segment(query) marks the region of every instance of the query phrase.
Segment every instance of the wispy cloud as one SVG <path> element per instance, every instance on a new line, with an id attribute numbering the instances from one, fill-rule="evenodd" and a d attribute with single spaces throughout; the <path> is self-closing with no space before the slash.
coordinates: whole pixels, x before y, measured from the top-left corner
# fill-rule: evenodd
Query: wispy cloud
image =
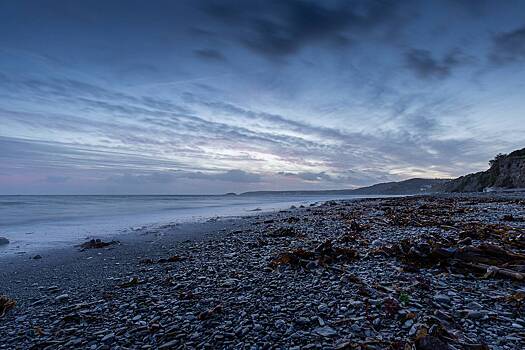
<path id="1" fill-rule="evenodd" d="M 516 97 L 523 88 L 523 70 L 518 63 L 523 60 L 523 22 L 514 6 L 498 6 L 491 2 L 480 2 L 352 1 L 211 1 L 146 3 L 88 2 L 71 7 L 59 0 L 53 10 L 41 2 L 22 7 L 14 2 L 0 11 L 0 30 L 11 35 L 1 36 L 0 75 L 0 161 L 4 175 L 0 190 L 29 189 L 86 188 L 86 192 L 125 192 L 139 187 L 155 193 L 189 191 L 193 193 L 248 189 L 353 187 L 414 176 L 437 177 L 453 176 L 484 168 L 487 158 L 519 146 L 525 131 L 520 125 L 523 102 Z"/>

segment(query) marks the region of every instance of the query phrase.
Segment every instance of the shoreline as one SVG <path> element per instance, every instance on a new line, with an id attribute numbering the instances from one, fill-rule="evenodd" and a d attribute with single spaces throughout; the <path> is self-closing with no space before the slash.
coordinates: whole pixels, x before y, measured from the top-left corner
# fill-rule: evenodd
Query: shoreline
<path id="1" fill-rule="evenodd" d="M 15 299 L 18 304 L 0 320 L 0 332 L 6 335 L 0 343 L 0 348 L 95 349 L 255 348 L 334 349 L 403 349 L 405 345 L 427 350 L 419 339 L 446 345 L 450 349 L 516 349 L 525 339 L 525 321 L 523 311 L 517 310 L 512 297 L 525 292 L 524 281 L 497 275 L 487 277 L 475 270 L 463 270 L 454 264 L 446 265 L 403 253 L 402 244 L 412 245 L 418 253 L 427 244 L 451 247 L 477 247 L 485 243 L 496 244 L 520 256 L 524 253 L 520 236 L 525 230 L 525 201 L 520 196 L 462 195 L 328 201 L 319 206 L 257 214 L 247 217 L 223 218 L 216 221 L 160 227 L 155 230 L 118 236 L 121 243 L 100 249 L 63 248 L 42 255 L 42 259 L 2 259 L 3 268 L 0 274 L 0 293 Z M 508 227 L 503 237 L 493 225 Z M 478 230 L 489 236 L 478 237 Z M 477 230 L 468 231 L 473 222 Z"/>
<path id="2" fill-rule="evenodd" d="M 82 269 L 91 268 L 99 268 L 110 269 L 112 273 L 118 273 L 122 270 L 118 268 L 111 269 L 111 264 L 105 262 L 126 263 L 135 258 L 142 256 L 158 258 L 170 252 L 170 246 L 186 242 L 198 242 L 215 238 L 220 239 L 227 230 L 246 225 L 255 215 L 249 216 L 230 216 L 183 223 L 161 223 L 117 234 L 104 236 L 102 242 L 119 242 L 106 248 L 81 250 L 80 244 L 90 241 L 86 240 L 74 244 L 53 248 L 37 250 L 32 254 L 0 256 L 0 262 L 2 266 L 0 273 L 0 282 L 6 281 L 10 282 L 14 276 L 23 276 L 23 280 L 40 279 L 42 272 L 52 275 L 67 273 L 75 266 Z M 27 293 L 30 282 L 24 282 L 18 279 L 15 283 L 7 286 L 2 282 L 0 286 L 0 294 L 27 295 L 31 297 L 33 293 Z M 90 273 L 85 278 L 89 278 L 98 275 L 89 269 Z M 256 214 L 257 218 L 272 212 Z M 35 260 L 33 256 L 40 256 L 41 258 Z M 95 264 L 87 263 L 93 259 Z M 57 268 L 61 269 L 60 273 Z"/>
<path id="3" fill-rule="evenodd" d="M 130 196 L 132 210 L 137 215 L 125 214 L 121 211 L 112 215 L 102 215 L 103 211 L 93 208 L 97 205 L 92 201 L 88 201 L 87 210 L 93 214 L 98 213 L 94 216 L 82 214 L 82 210 L 84 201 L 71 200 L 68 205 L 77 209 L 78 218 L 74 218 L 70 214 L 67 218 L 61 217 L 57 220 L 49 220 L 55 211 L 65 210 L 62 202 L 59 207 L 55 207 L 56 203 L 51 203 L 49 212 L 45 215 L 45 221 L 39 221 L 38 227 L 30 221 L 24 224 L 17 223 L 11 226 L 5 223 L 0 226 L 0 236 L 4 236 L 11 242 L 7 245 L 0 246 L 0 259 L 7 256 L 33 256 L 54 248 L 61 247 L 66 248 L 75 244 L 80 244 L 86 239 L 96 238 L 103 239 L 119 239 L 115 237 L 143 230 L 153 230 L 160 226 L 202 222 L 219 218 L 244 217 L 287 209 L 292 206 L 308 205 L 334 199 L 360 199 L 360 196 L 338 198 L 305 196 L 280 198 L 271 197 L 264 199 L 252 199 L 244 203 L 225 202 L 220 204 L 201 203 L 204 207 L 196 207 L 200 203 L 189 203 L 187 207 L 180 207 L 180 203 L 170 204 L 155 202 L 158 196 Z M 103 208 L 110 210 L 115 210 L 115 205 L 122 206 L 127 205 L 125 201 L 128 196 L 108 196 L 116 201 L 110 205 L 103 203 Z M 24 210 L 32 211 L 30 207 L 21 207 L 14 211 L 0 212 L 8 217 L 17 216 L 24 216 Z M 150 199 L 157 207 L 153 210 L 147 208 L 148 203 L 143 203 L 144 199 Z M 96 198 L 101 196 L 71 196 L 71 198 Z M 37 200 L 32 206 L 44 204 Z M 32 198 L 38 198 L 47 196 L 28 196 Z M 209 198 L 209 196 L 199 196 L 199 198 Z M 143 211 L 139 211 L 140 207 L 145 206 Z M 139 197 L 141 202 L 133 201 Z M 44 220 L 39 213 L 40 220 Z M 164 196 L 170 198 L 175 196 Z"/>

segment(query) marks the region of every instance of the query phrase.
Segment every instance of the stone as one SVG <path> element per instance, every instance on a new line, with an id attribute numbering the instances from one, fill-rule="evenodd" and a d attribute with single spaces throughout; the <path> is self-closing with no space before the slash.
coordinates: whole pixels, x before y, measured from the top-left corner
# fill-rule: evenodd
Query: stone
<path id="1" fill-rule="evenodd" d="M 403 325 L 403 328 L 411 328 L 414 323 L 414 320 L 412 319 L 408 319 L 410 320 L 406 320 Z"/>
<path id="2" fill-rule="evenodd" d="M 159 346 L 159 348 L 160 350 L 167 349 L 172 349 L 176 347 L 179 343 L 179 341 L 177 340 L 173 340 L 168 342 L 167 342 Z"/>
<path id="3" fill-rule="evenodd" d="M 324 337 L 329 337 L 336 336 L 337 334 L 337 332 L 332 328 L 328 326 L 324 326 L 326 327 L 319 327 L 314 329 L 313 332 Z"/>
<path id="4" fill-rule="evenodd" d="M 2 245 L 6 245 L 10 243 L 10 242 L 7 238 L 3 237 L 0 237 L 0 246 Z"/>
<path id="5" fill-rule="evenodd" d="M 438 338 L 436 337 L 427 335 L 417 339 L 416 342 L 416 348 L 419 350 L 442 350 L 449 349 L 448 345 Z"/>
<path id="6" fill-rule="evenodd" d="M 323 303 L 318 306 L 318 308 L 319 312 L 324 313 L 328 312 L 329 308 L 328 307 L 326 304 Z"/>
<path id="7" fill-rule="evenodd" d="M 113 342 L 114 338 L 115 338 L 115 334 L 114 333 L 110 333 L 106 335 L 101 339 L 101 342 L 105 343 L 109 343 Z"/>
<path id="8" fill-rule="evenodd" d="M 467 310 L 467 317 L 471 319 L 480 319 L 484 317 L 484 313 L 480 311 L 476 310 Z"/>
<path id="9" fill-rule="evenodd" d="M 69 300 L 69 295 L 67 294 L 63 294 L 58 296 L 55 298 L 55 301 L 60 302 L 65 302 Z"/>
<path id="10" fill-rule="evenodd" d="M 442 304 L 450 304 L 451 301 L 450 297 L 444 294 L 437 294 L 435 295 L 434 296 L 434 300 L 439 303 Z"/>

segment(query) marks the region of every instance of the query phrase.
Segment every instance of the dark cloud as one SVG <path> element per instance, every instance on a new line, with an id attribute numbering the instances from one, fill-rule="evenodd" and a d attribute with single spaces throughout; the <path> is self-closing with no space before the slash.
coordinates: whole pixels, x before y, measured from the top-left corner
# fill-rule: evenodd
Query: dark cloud
<path id="1" fill-rule="evenodd" d="M 427 50 L 417 49 L 411 49 L 405 53 L 405 57 L 406 67 L 413 71 L 418 77 L 425 79 L 430 79 L 434 78 L 441 79 L 450 76 L 453 69 L 467 61 L 466 57 L 458 50 L 454 50 L 450 52 L 441 59 L 434 58 L 431 52 Z"/>
<path id="2" fill-rule="evenodd" d="M 513 31 L 501 33 L 497 35 L 493 38 L 493 45 L 491 55 L 490 57 L 493 62 L 499 64 L 512 62 L 525 60 L 525 26 L 523 26 Z"/>
<path id="3" fill-rule="evenodd" d="M 220 51 L 212 49 L 200 49 L 198 50 L 194 50 L 194 54 L 199 58 L 209 61 L 226 61 L 225 57 Z"/>
<path id="4" fill-rule="evenodd" d="M 282 57 L 295 53 L 304 47 L 314 43 L 326 44 L 339 46 L 351 42 L 353 36 L 369 32 L 391 20 L 395 17 L 397 6 L 397 1 L 380 0 L 363 2 L 354 1 L 321 2 L 313 1 L 267 1 L 259 2 L 255 5 L 251 2 L 241 3 L 237 2 L 213 3 L 206 7 L 207 13 L 229 26 L 241 28 L 240 34 L 233 36 L 238 42 L 257 53 L 270 57 Z"/>

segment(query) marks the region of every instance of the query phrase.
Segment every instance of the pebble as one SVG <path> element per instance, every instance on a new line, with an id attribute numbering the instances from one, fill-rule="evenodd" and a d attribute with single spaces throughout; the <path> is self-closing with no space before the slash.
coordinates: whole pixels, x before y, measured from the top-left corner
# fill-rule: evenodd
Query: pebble
<path id="1" fill-rule="evenodd" d="M 328 326 L 324 326 L 326 327 L 321 327 L 315 328 L 313 332 L 318 334 L 324 337 L 329 337 L 336 336 L 337 334 L 337 332 L 332 328 Z"/>
<path id="2" fill-rule="evenodd" d="M 55 301 L 60 302 L 65 302 L 69 300 L 69 295 L 67 294 L 64 294 L 60 295 L 56 297 L 55 296 Z"/>
<path id="3" fill-rule="evenodd" d="M 101 342 L 105 343 L 109 343 L 113 341 L 115 337 L 115 334 L 114 333 L 110 333 L 106 335 L 101 339 Z"/>
<path id="4" fill-rule="evenodd" d="M 1 319 L 0 332 L 3 336 L 0 349 L 37 348 L 44 343 L 51 348 L 120 349 L 229 348 L 250 349 L 341 349 L 345 344 L 368 349 L 399 348 L 415 348 L 414 342 L 419 330 L 428 329 L 428 335 L 439 338 L 444 328 L 459 339 L 454 343 L 487 343 L 490 349 L 508 350 L 520 348 L 525 320 L 516 316 L 516 306 L 509 297 L 519 290 L 512 281 L 460 274 L 436 267 L 406 270 L 402 261 L 378 252 L 377 248 L 388 250 L 390 246 L 403 239 L 457 239 L 460 230 L 428 225 L 391 225 L 390 209 L 400 213 L 413 207 L 428 206 L 416 220 L 426 220 L 426 211 L 438 213 L 435 217 L 452 221 L 456 227 L 471 221 L 493 223 L 504 213 L 522 210 L 522 205 L 496 202 L 477 204 L 468 199 L 439 206 L 425 197 L 411 199 L 387 199 L 340 202 L 242 219 L 243 228 L 233 227 L 201 240 L 172 242 L 173 226 L 150 233 L 148 244 L 134 248 L 138 253 L 131 258 L 118 254 L 127 244 L 108 250 L 79 253 L 78 265 L 57 271 L 56 276 L 46 273 L 28 283 L 25 275 L 10 276 L 7 292 L 16 289 L 32 296 L 26 299 L 13 295 L 20 302 Z M 273 268 L 269 263 L 282 253 L 300 249 L 313 253 L 328 238 L 334 246 L 355 249 L 360 256 L 354 260 L 319 264 L 316 260 L 308 260 L 299 268 L 284 266 Z M 298 234 L 285 230 L 291 236 L 273 237 L 268 235 L 280 227 L 293 227 Z M 157 262 L 174 255 L 182 257 L 174 262 Z M 134 276 L 138 282 L 122 288 L 122 283 L 131 281 Z M 87 267 L 101 267 L 95 276 Z M 426 345 L 441 344 L 428 337 Z M 447 210 L 454 211 L 452 216 L 440 215 Z M 66 304 L 72 297 L 80 303 Z M 479 207 L 492 208 L 484 213 Z M 475 238 L 469 245 L 480 244 Z"/>
<path id="5" fill-rule="evenodd" d="M 439 303 L 444 304 L 449 304 L 451 301 L 450 297 L 444 294 L 437 294 L 435 295 L 434 296 L 434 300 Z"/>

